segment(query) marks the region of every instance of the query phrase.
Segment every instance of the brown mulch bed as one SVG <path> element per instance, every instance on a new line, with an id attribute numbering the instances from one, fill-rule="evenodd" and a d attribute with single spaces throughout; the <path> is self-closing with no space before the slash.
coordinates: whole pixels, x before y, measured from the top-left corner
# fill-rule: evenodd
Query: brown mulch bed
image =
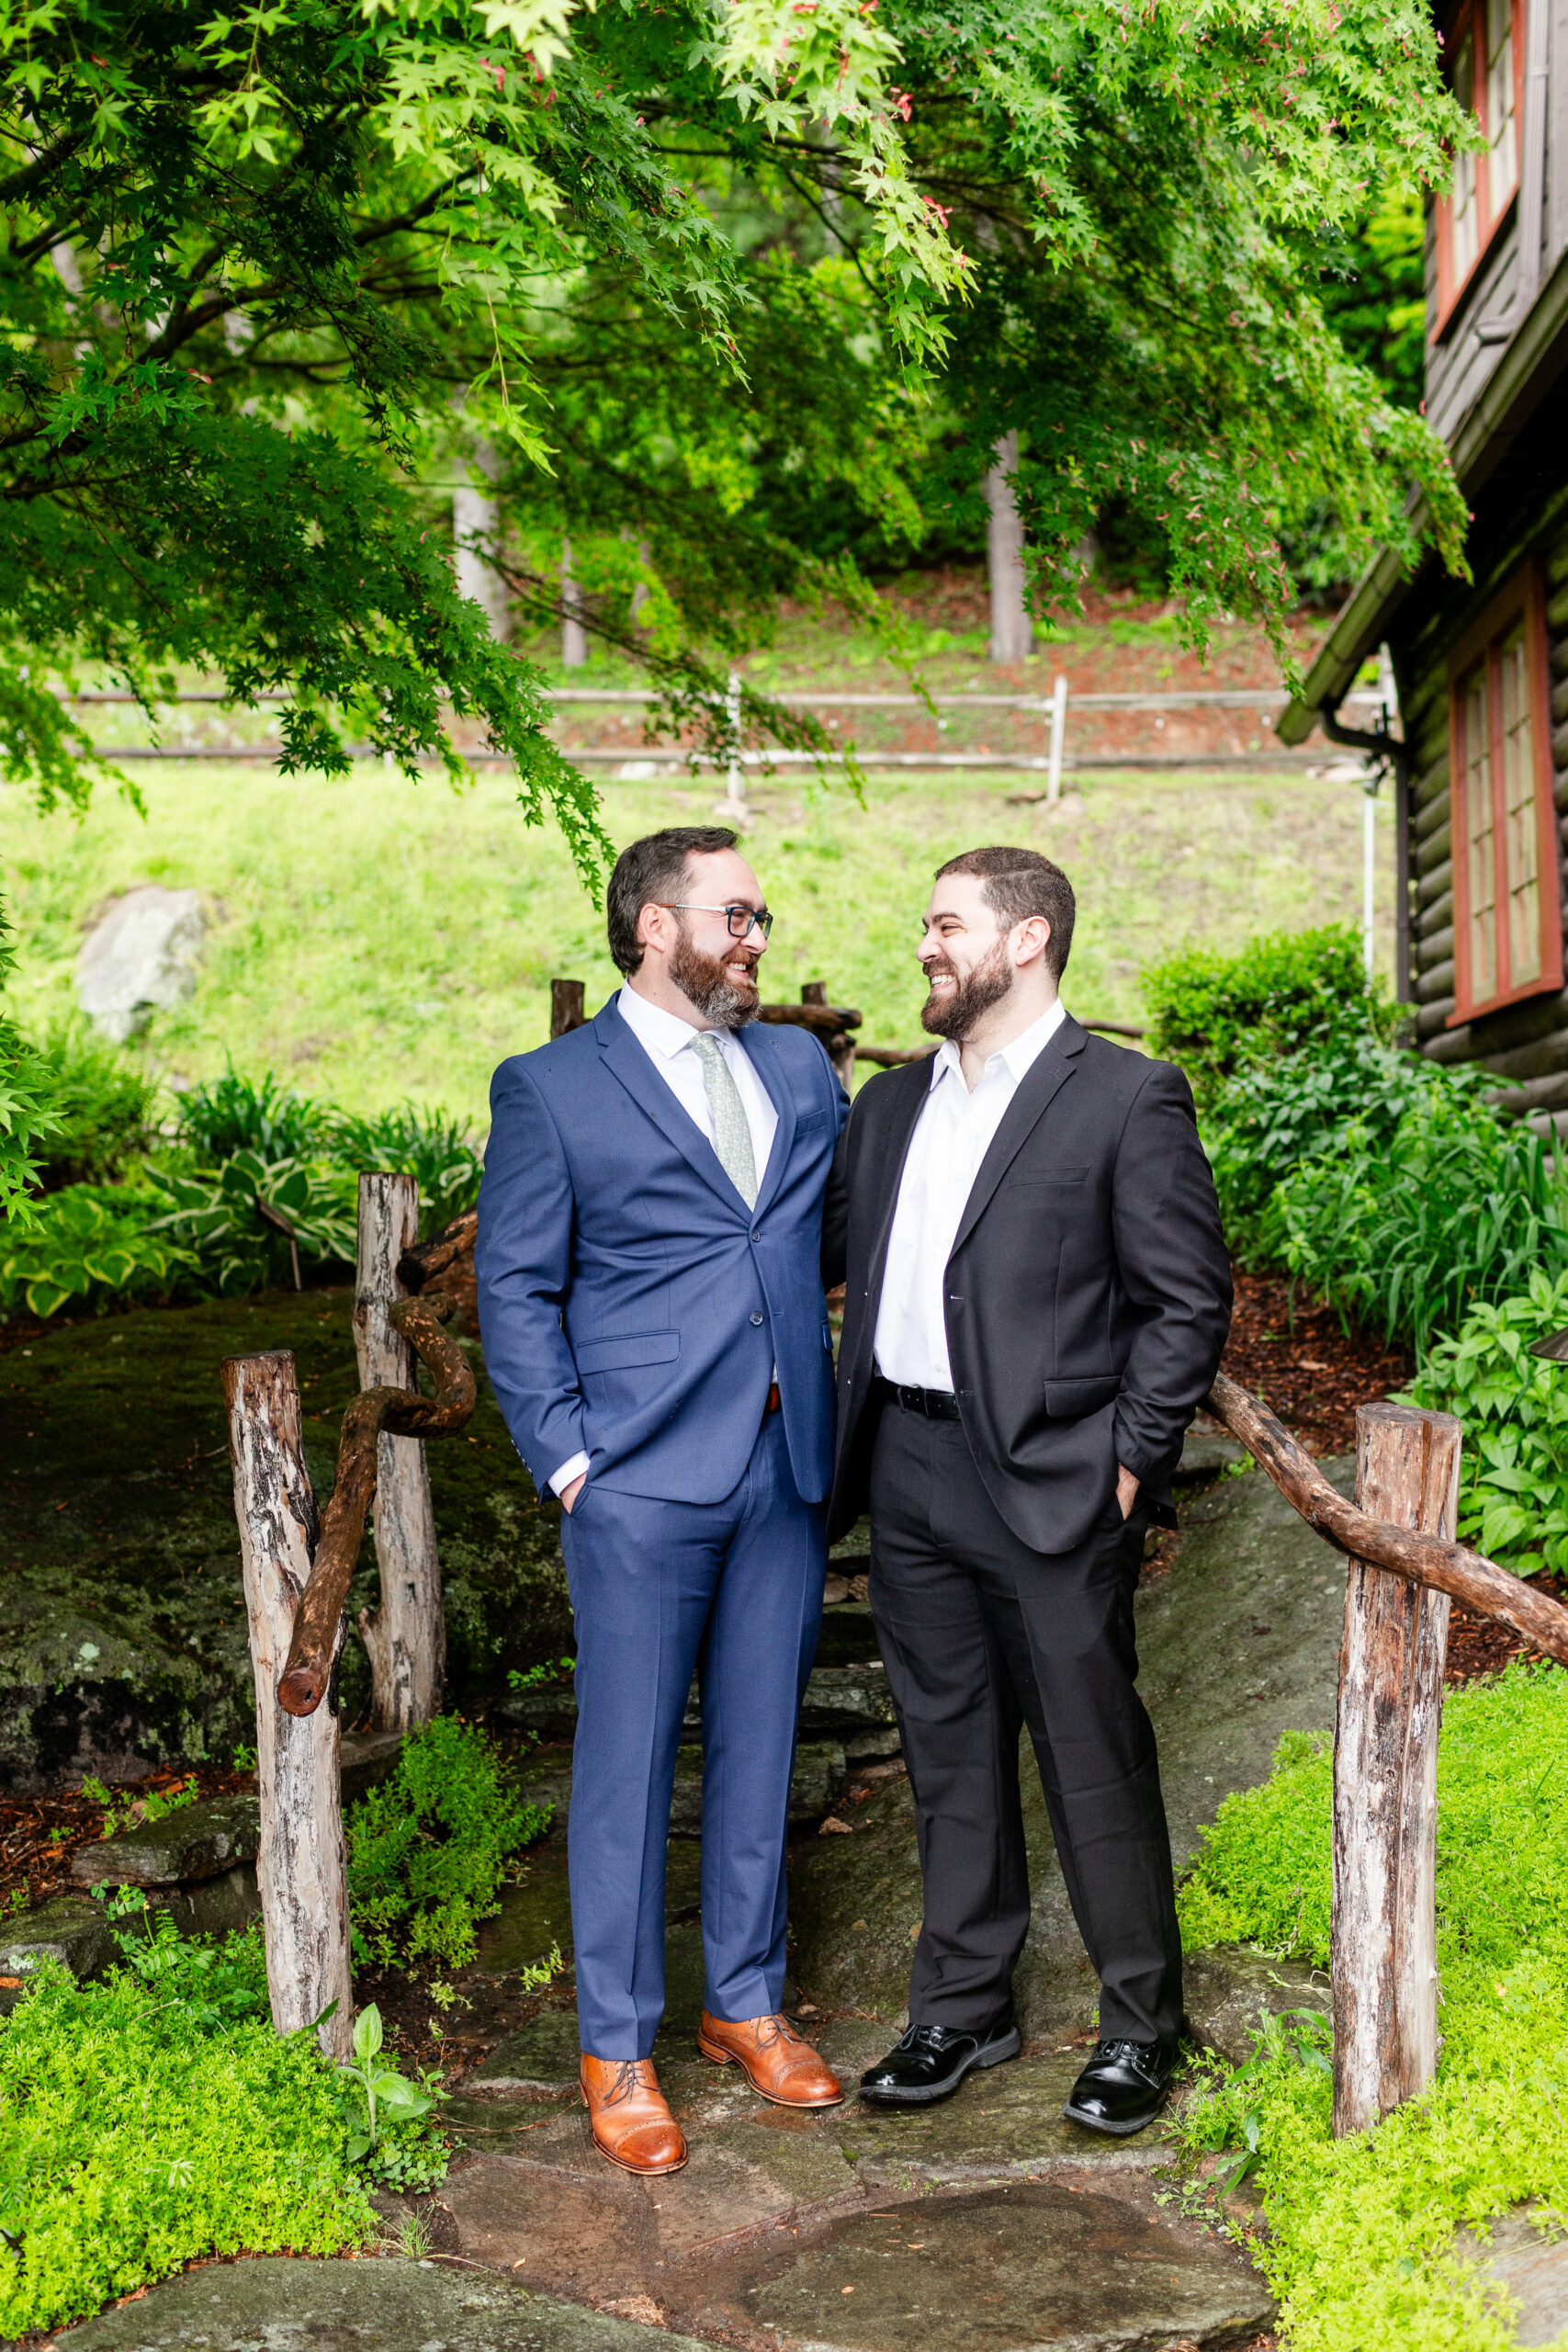
<path id="1" fill-rule="evenodd" d="M 1235 1272 L 1235 1310 L 1223 1365 L 1224 1371 L 1265 1401 L 1309 1453 L 1323 1456 L 1354 1452 L 1356 1407 L 1399 1394 L 1413 1375 L 1414 1361 L 1408 1351 L 1354 1327 L 1347 1333 L 1334 1309 L 1295 1293 L 1285 1278 Z M 1446 1679 L 1450 1689 L 1498 1672 L 1516 1657 L 1539 1657 L 1524 1639 L 1495 1621 L 1482 1619 L 1455 1602 L 1450 1616 Z M 1568 1600 L 1568 1578 L 1544 1574 L 1529 1581 L 1559 1600 Z"/>
<path id="2" fill-rule="evenodd" d="M 77 1791 L 62 1794 L 0 1797 L 0 1913 L 9 1913 L 44 1901 L 53 1894 L 85 1891 L 71 1875 L 71 1861 L 78 1849 L 99 1841 L 106 1834 L 106 1809 L 102 1803 Z M 135 1826 L 149 1797 L 190 1788 L 202 1798 L 255 1788 L 254 1776 L 216 1765 L 158 1769 L 138 1781 L 112 1785 L 110 1807 L 118 1828 Z"/>

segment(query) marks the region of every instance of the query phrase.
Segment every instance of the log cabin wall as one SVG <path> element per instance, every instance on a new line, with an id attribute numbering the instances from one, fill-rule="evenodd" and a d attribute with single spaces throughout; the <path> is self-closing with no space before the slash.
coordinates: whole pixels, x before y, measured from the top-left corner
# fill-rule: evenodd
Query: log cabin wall
<path id="1" fill-rule="evenodd" d="M 1416 1042 L 1426 1057 L 1445 1063 L 1478 1061 L 1509 1083 L 1500 1106 L 1517 1114 L 1543 1115 L 1568 1108 L 1568 989 L 1536 995 L 1453 1028 L 1448 1025 L 1455 1008 L 1455 934 L 1450 748 L 1450 651 L 1523 562 L 1536 559 L 1544 573 L 1560 910 L 1568 923 L 1568 445 L 1556 455 L 1556 492 L 1548 492 L 1536 468 L 1528 468 L 1529 485 L 1516 481 L 1514 513 L 1499 519 L 1494 493 L 1489 559 L 1477 560 L 1473 587 L 1450 583 L 1393 647 L 1411 763 L 1405 886 L 1410 899 L 1411 965 Z"/>

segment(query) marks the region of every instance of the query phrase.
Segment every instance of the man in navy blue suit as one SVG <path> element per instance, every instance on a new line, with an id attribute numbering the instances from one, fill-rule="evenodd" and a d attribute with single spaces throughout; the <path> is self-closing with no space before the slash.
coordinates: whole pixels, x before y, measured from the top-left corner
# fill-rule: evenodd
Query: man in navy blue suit
<path id="1" fill-rule="evenodd" d="M 639 2174 L 678 2169 L 687 2154 L 649 2060 L 662 2011 L 665 1858 L 676 1752 L 693 1669 L 700 1681 L 705 1759 L 702 1913 L 706 1984 L 698 2045 L 711 2060 L 739 2064 L 756 2089 L 780 2105 L 813 2109 L 839 2103 L 840 2084 L 784 2017 L 785 1848 L 796 1716 L 818 1641 L 826 1564 L 825 1502 L 832 1474 L 833 1363 L 819 1261 L 823 1193 L 847 1105 L 820 1043 L 794 1025 L 757 1025 L 757 970 L 773 923 L 757 881 L 728 829 L 689 827 L 647 836 L 619 856 L 606 895 L 609 945 L 626 983 L 587 1026 L 503 1064 L 495 1076 L 476 1254 L 486 1365 L 513 1439 L 538 1487 L 558 1492 L 576 1635 L 578 1710 L 569 1849 L 584 2097 L 600 2152 Z"/>

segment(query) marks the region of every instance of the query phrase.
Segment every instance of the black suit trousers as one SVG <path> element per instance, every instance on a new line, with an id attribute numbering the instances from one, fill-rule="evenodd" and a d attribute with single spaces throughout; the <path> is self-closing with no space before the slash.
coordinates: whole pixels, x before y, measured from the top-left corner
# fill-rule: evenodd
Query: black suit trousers
<path id="1" fill-rule="evenodd" d="M 910 1978 L 910 2021 L 964 2030 L 987 2024 L 1007 2007 L 1031 1913 L 1019 1778 L 1020 1729 L 1028 1725 L 1075 1920 L 1101 1984 L 1100 2037 L 1148 2041 L 1175 2039 L 1182 2023 L 1181 1965 L 1170 1853 L 1152 1724 L 1137 1693 L 1133 1600 L 1149 1512 L 1141 1503 L 1123 1522 L 1114 1494 L 1085 1539 L 1065 1553 L 1037 1554 L 1009 1530 L 984 1488 L 960 1423 L 929 1419 L 890 1404 L 883 1410 L 872 1456 L 870 1600 L 911 1779 L 924 1887 L 924 1917 Z"/>

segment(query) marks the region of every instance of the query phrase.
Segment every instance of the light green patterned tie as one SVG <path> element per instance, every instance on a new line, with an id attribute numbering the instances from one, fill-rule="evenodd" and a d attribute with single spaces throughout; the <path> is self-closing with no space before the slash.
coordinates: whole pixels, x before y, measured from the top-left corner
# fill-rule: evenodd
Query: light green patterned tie
<path id="1" fill-rule="evenodd" d="M 755 1205 L 758 1189 L 750 1130 L 739 1089 L 713 1033 L 697 1032 L 692 1042 L 701 1062 L 714 1131 L 715 1148 L 723 1168 L 750 1208 Z"/>

